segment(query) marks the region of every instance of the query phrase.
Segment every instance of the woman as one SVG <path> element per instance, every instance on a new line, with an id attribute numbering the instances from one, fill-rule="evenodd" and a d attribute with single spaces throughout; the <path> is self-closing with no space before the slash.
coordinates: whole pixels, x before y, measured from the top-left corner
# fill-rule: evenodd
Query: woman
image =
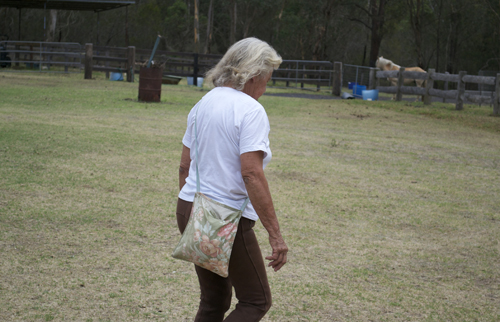
<path id="1" fill-rule="evenodd" d="M 271 295 L 263 258 L 253 228 L 256 220 L 260 219 L 268 232 L 272 254 L 265 258 L 270 261 L 268 265 L 277 271 L 286 263 L 288 249 L 281 235 L 271 196 L 263 170 L 271 158 L 268 136 L 270 129 L 267 115 L 262 105 L 257 101 L 264 92 L 274 69 L 278 67 L 282 60 L 275 50 L 265 42 L 255 38 L 246 38 L 234 44 L 215 67 L 206 74 L 216 87 L 208 93 L 198 102 L 197 123 L 198 155 L 198 167 L 201 183 L 201 192 L 212 199 L 237 209 L 241 207 L 246 198 L 251 199 L 241 216 L 229 264 L 229 276 L 224 278 L 201 267 L 195 266 L 200 285 L 201 295 L 199 309 L 194 321 L 259 321 L 271 307 Z M 196 110 L 194 107 L 188 116 L 187 129 L 182 141 L 183 147 L 179 172 L 179 181 L 180 191 L 177 208 L 177 218 L 179 229 L 183 232 L 189 219 L 196 189 L 195 149 L 194 119 Z M 224 319 L 224 315 L 230 307 L 233 286 L 238 300 L 235 310 Z"/>

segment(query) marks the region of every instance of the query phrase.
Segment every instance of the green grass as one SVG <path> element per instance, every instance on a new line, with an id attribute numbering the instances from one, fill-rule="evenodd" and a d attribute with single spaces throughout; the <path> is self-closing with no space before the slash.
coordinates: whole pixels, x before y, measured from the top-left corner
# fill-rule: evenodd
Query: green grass
<path id="1" fill-rule="evenodd" d="M 264 96 L 260 99 L 270 117 L 273 160 L 265 170 L 284 235 L 290 249 L 289 262 L 278 274 L 268 270 L 274 304 L 264 321 L 498 321 L 500 317 L 500 118 L 490 116 L 493 108 L 466 105 L 464 111 L 455 111 L 453 104 L 434 104 L 429 107 L 419 103 L 349 100 L 314 100 Z M 198 306 L 198 284 L 192 266 L 169 256 L 179 237 L 175 216 L 178 189 L 177 172 L 188 111 L 208 91 L 184 85 L 162 86 L 162 103 L 137 103 L 138 83 L 108 82 L 98 73 L 95 80 L 83 80 L 83 75 L 0 73 L 0 321 L 192 321 Z M 258 223 L 255 228 L 265 256 L 270 252 L 264 228 Z M 269 92 L 300 92 L 273 88 Z"/>

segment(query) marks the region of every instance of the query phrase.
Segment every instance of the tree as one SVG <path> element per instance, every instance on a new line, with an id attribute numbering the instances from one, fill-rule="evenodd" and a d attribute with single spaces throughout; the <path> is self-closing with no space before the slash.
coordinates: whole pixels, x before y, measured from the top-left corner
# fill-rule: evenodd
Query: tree
<path id="1" fill-rule="evenodd" d="M 422 46 L 423 30 L 422 30 L 424 6 L 424 0 L 407 0 L 407 4 L 409 9 L 409 18 L 411 27 L 413 32 L 415 43 L 415 49 L 417 57 L 418 65 L 419 67 L 424 68 L 424 62 L 422 50 Z"/>
<path id="2" fill-rule="evenodd" d="M 213 25 L 213 0 L 210 0 L 210 4 L 209 5 L 207 21 L 206 38 L 206 43 L 204 52 L 205 54 L 210 53 L 210 47 L 212 39 Z"/>
<path id="3" fill-rule="evenodd" d="M 366 27 L 370 32 L 370 44 L 369 65 L 373 67 L 379 55 L 380 47 L 385 32 L 384 27 L 387 17 L 385 16 L 386 12 L 386 5 L 392 1 L 389 0 L 369 0 L 367 8 L 364 1 L 348 2 L 349 5 L 353 5 L 358 10 L 355 10 L 356 18 L 350 17 L 351 21 L 360 23 Z M 357 18 L 360 12 L 363 19 Z"/>

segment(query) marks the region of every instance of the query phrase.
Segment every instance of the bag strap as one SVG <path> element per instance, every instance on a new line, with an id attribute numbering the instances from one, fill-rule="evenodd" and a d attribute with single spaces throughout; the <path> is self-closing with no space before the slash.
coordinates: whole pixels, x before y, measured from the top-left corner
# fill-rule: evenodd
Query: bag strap
<path id="1" fill-rule="evenodd" d="M 195 155 L 196 175 L 196 190 L 199 194 L 200 192 L 200 185 L 201 187 L 200 181 L 198 167 L 198 150 L 197 129 L 197 117 L 198 109 L 200 104 L 198 103 L 196 108 L 194 125 L 195 129 Z M 243 212 L 247 205 L 249 201 L 249 198 L 247 197 L 244 202 L 240 210 L 241 211 Z"/>

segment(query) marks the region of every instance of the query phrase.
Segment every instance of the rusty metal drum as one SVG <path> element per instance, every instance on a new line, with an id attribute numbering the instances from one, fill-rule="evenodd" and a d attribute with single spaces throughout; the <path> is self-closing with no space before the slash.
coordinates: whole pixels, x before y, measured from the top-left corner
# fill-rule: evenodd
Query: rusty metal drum
<path id="1" fill-rule="evenodd" d="M 163 69 L 159 68 L 152 68 L 140 67 L 139 84 L 139 89 L 138 100 L 145 102 L 160 102 L 161 94 L 161 90 Z"/>

